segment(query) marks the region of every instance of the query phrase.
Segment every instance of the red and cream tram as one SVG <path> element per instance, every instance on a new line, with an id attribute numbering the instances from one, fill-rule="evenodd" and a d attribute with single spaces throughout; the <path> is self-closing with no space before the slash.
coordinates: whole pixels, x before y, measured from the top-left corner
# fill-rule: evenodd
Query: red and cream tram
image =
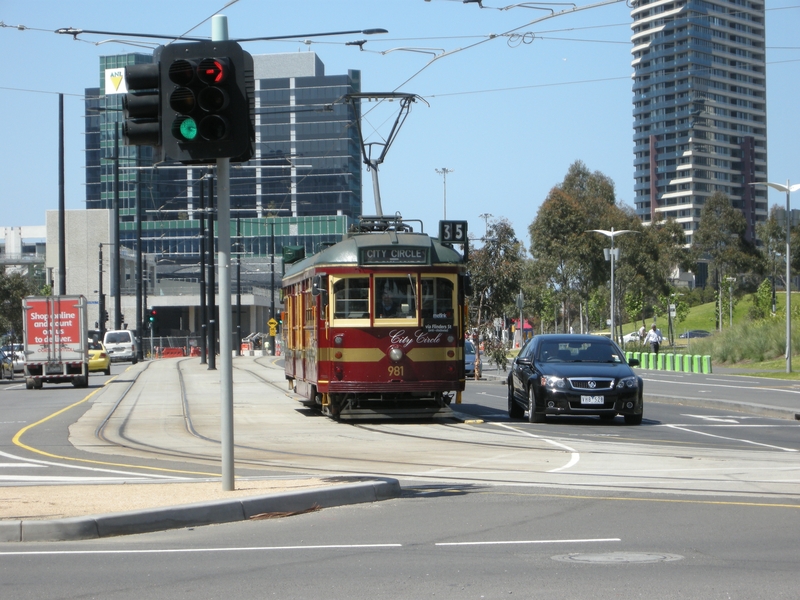
<path id="1" fill-rule="evenodd" d="M 464 285 L 468 283 L 462 256 L 454 249 L 423 233 L 414 233 L 406 223 L 380 218 L 370 222 L 362 221 L 362 229 L 342 241 L 288 267 L 282 282 L 285 308 L 283 335 L 286 377 L 292 389 L 304 398 L 304 404 L 319 408 L 324 414 L 341 419 L 372 418 L 378 416 L 418 417 L 450 414 L 449 405 L 454 395 L 459 403 L 464 386 L 464 330 L 465 314 Z"/>

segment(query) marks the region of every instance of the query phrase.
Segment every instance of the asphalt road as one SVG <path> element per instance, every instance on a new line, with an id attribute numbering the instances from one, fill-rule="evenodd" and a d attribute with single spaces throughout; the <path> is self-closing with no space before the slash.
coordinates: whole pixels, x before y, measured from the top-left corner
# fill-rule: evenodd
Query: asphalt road
<path id="1" fill-rule="evenodd" d="M 289 518 L 182 530 L 78 543 L 0 545 L 0 577 L 5 595 L 18 599 L 102 598 L 111 600 L 168 599 L 227 599 L 278 598 L 289 599 L 412 598 L 497 599 L 501 598 L 598 599 L 637 598 L 727 600 L 796 598 L 800 583 L 800 556 L 795 549 L 800 516 L 797 505 L 787 505 L 779 500 L 693 496 L 560 491 L 525 487 L 488 487 L 479 485 L 407 486 L 403 498 L 365 506 L 341 507 Z"/>

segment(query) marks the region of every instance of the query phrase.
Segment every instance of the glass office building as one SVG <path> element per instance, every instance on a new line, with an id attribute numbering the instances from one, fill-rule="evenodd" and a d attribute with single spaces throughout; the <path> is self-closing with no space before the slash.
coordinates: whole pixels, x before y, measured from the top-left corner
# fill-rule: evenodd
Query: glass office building
<path id="1" fill-rule="evenodd" d="M 715 192 L 724 192 L 744 215 L 747 223 L 747 239 L 755 240 L 755 224 L 768 218 L 767 191 L 750 183 L 767 180 L 766 88 L 764 2 L 745 0 L 633 0 L 632 5 L 635 201 L 636 214 L 647 224 L 671 217 L 683 226 L 688 244 L 699 222 L 705 200 Z"/>

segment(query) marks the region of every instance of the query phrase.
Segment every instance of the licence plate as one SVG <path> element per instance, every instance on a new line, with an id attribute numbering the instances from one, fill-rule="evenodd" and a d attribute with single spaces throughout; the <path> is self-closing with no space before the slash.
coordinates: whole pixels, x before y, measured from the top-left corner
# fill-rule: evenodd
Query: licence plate
<path id="1" fill-rule="evenodd" d="M 593 396 L 581 395 L 581 404 L 604 404 L 604 396 Z"/>

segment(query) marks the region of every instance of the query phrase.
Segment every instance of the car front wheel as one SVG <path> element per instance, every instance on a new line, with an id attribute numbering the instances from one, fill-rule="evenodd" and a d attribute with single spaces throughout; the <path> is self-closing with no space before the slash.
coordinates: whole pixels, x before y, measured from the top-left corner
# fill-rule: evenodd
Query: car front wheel
<path id="1" fill-rule="evenodd" d="M 545 423 L 545 414 L 541 413 L 537 413 L 535 410 L 535 395 L 533 387 L 531 386 L 528 391 L 528 401 L 529 413 L 528 417 L 530 423 Z"/>

